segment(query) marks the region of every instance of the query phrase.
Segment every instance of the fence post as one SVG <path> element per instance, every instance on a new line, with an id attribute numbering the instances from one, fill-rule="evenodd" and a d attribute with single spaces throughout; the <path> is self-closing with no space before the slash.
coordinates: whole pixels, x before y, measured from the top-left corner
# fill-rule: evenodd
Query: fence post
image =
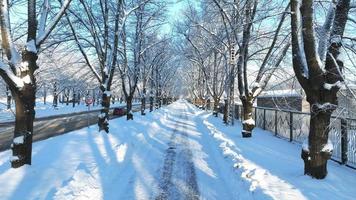
<path id="1" fill-rule="evenodd" d="M 257 107 L 255 107 L 255 125 L 257 128 Z"/>
<path id="2" fill-rule="evenodd" d="M 347 132 L 348 126 L 347 119 L 341 119 L 341 160 L 342 164 L 346 164 L 348 159 L 348 136 Z"/>
<path id="3" fill-rule="evenodd" d="M 275 110 L 275 135 L 278 135 L 277 130 L 278 132 L 277 125 L 277 119 L 278 121 L 277 116 L 277 110 Z"/>
<path id="4" fill-rule="evenodd" d="M 293 113 L 291 112 L 289 112 L 290 116 L 290 123 L 289 121 L 290 125 L 290 139 L 289 137 L 290 140 L 288 141 L 292 142 L 293 140 Z"/>
<path id="5" fill-rule="evenodd" d="M 263 114 L 264 112 L 263 117 L 263 129 L 266 130 L 266 109 L 263 109 Z"/>

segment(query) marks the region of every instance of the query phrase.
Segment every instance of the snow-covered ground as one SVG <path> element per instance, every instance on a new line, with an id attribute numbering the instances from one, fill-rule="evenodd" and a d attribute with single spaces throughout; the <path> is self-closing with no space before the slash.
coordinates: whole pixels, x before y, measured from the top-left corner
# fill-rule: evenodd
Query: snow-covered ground
<path id="1" fill-rule="evenodd" d="M 58 103 L 58 107 L 55 109 L 52 104 L 53 98 L 49 97 L 46 104 L 44 104 L 42 99 L 37 99 L 36 101 L 36 105 L 35 109 L 36 113 L 36 118 L 52 116 L 65 114 L 82 112 L 88 110 L 88 108 L 82 101 L 80 105 L 76 104 L 74 108 L 73 109 L 72 103 L 69 103 L 69 105 Z M 6 109 L 6 99 L 0 99 L 0 122 L 14 121 L 14 116 L 15 108 L 13 103 L 11 109 Z M 101 105 L 91 105 L 89 110 L 99 110 L 101 109 Z M 112 104 L 111 107 L 121 106 L 126 105 L 126 104 L 116 101 L 115 104 Z"/>
<path id="2" fill-rule="evenodd" d="M 275 137 L 267 132 L 257 129 L 253 132 L 253 138 L 242 138 L 240 124 L 236 123 L 235 127 L 227 127 L 223 125 L 221 119 L 213 117 L 209 113 L 197 109 L 183 100 L 179 101 L 145 116 L 135 113 L 134 121 L 130 121 L 120 118 L 110 121 L 110 130 L 115 130 L 108 134 L 98 133 L 96 125 L 46 140 L 35 143 L 33 149 L 33 165 L 17 169 L 10 169 L 9 159 L 11 152 L 7 151 L 0 153 L 0 199 L 118 199 L 153 199 L 163 197 L 170 199 L 183 199 L 187 196 L 194 200 L 197 194 L 202 199 L 217 199 L 221 200 L 250 199 L 355 199 L 356 193 L 356 171 L 339 165 L 333 162 L 329 162 L 329 174 L 325 180 L 315 180 L 303 175 L 303 164 L 300 158 L 300 147 Z"/>

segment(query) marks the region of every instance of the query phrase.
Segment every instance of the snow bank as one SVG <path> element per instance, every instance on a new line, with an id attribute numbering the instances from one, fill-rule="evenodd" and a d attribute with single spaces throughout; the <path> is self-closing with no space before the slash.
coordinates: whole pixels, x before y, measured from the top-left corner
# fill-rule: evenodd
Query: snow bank
<path id="1" fill-rule="evenodd" d="M 263 199 L 267 198 L 263 194 L 270 197 L 266 199 L 353 199 L 356 195 L 356 191 L 353 187 L 356 183 L 356 171 L 331 161 L 328 164 L 328 176 L 323 180 L 317 180 L 303 174 L 303 162 L 300 156 L 300 146 L 278 138 L 271 133 L 258 128 L 254 129 L 253 137 L 246 140 L 236 133 L 241 132 L 241 124 L 237 123 L 232 127 L 221 126 L 221 120 L 210 116 L 203 122 L 209 129 L 212 136 L 220 146 L 222 155 L 226 156 L 227 158 L 236 169 L 236 173 L 240 175 L 242 180 L 249 184 L 251 193 L 252 191 L 257 197 L 253 199 Z M 324 146 L 323 151 L 332 151 L 332 144 L 330 140 L 327 145 Z M 308 150 L 307 142 L 303 146 L 304 150 Z"/>

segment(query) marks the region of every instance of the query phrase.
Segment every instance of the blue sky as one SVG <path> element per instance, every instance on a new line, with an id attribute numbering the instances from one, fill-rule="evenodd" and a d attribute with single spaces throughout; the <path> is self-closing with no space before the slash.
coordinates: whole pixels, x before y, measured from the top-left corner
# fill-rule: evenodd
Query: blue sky
<path id="1" fill-rule="evenodd" d="M 184 10 L 188 3 L 193 3 L 191 4 L 196 5 L 200 2 L 196 0 L 171 0 L 168 6 L 167 10 L 168 24 L 167 23 L 164 27 L 163 25 L 162 31 L 164 34 L 168 34 L 172 31 L 173 25 L 175 21 L 178 21 L 184 18 L 183 13 Z"/>

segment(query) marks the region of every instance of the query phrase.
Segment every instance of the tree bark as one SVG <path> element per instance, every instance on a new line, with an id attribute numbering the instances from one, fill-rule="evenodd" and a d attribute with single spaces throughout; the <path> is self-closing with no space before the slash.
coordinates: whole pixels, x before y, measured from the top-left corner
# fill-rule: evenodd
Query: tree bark
<path id="1" fill-rule="evenodd" d="M 56 81 L 54 84 L 53 97 L 54 97 L 53 100 L 53 107 L 56 108 L 57 108 L 58 104 L 58 93 L 57 89 L 58 90 Z"/>
<path id="2" fill-rule="evenodd" d="M 104 91 L 102 94 L 102 99 L 101 106 L 102 104 L 101 113 L 99 116 L 98 122 L 99 130 L 100 131 L 106 131 L 104 132 L 109 133 L 109 116 L 110 102 L 111 96 L 107 95 L 106 91 L 105 93 Z"/>
<path id="3" fill-rule="evenodd" d="M 150 112 L 154 111 L 153 110 L 154 104 L 154 99 L 151 95 L 150 98 Z"/>
<path id="4" fill-rule="evenodd" d="M 126 104 L 127 110 L 126 112 L 127 120 L 133 120 L 132 107 L 132 101 L 133 97 L 130 96 L 126 98 Z"/>
<path id="5" fill-rule="evenodd" d="M 14 138 L 12 145 L 12 149 L 13 157 L 11 160 L 11 165 L 14 169 L 22 166 L 26 164 L 31 165 L 32 147 L 33 124 L 35 116 L 35 112 L 34 107 L 35 107 L 36 89 L 36 84 L 34 76 L 34 69 L 38 69 L 36 62 L 38 57 L 35 53 L 24 51 L 22 57 L 23 62 L 28 63 L 30 70 L 21 73 L 21 77 L 30 76 L 31 78 L 31 83 L 25 83 L 23 87 L 19 90 L 12 90 L 13 92 L 16 108 Z"/>
<path id="6" fill-rule="evenodd" d="M 220 99 L 216 98 L 214 100 L 213 115 L 216 117 L 218 117 L 219 109 L 219 105 Z"/>
<path id="7" fill-rule="evenodd" d="M 143 89 L 143 95 L 141 99 L 141 115 L 145 115 L 146 101 L 146 89 Z"/>
<path id="8" fill-rule="evenodd" d="M 304 173 L 313 177 L 317 179 L 322 179 L 326 177 L 327 173 L 327 162 L 330 158 L 332 152 L 322 152 L 324 145 L 328 143 L 328 137 L 331 113 L 311 108 L 310 127 L 308 139 L 308 149 L 302 149 L 301 157 L 304 161 Z"/>
<path id="9" fill-rule="evenodd" d="M 243 122 L 242 137 L 246 138 L 252 136 L 252 130 L 254 129 L 255 125 L 255 124 L 251 122 L 254 122 L 252 118 L 253 106 L 253 102 L 251 98 L 249 97 L 247 97 L 247 99 L 242 100 L 243 108 Z"/>
<path id="10" fill-rule="evenodd" d="M 228 110 L 229 104 L 228 103 L 228 99 L 224 99 L 224 111 L 223 120 L 225 124 L 228 124 L 228 119 L 229 111 L 228 113 L 229 108 Z"/>
<path id="11" fill-rule="evenodd" d="M 6 87 L 6 91 L 7 101 L 7 109 L 11 109 L 11 98 L 12 98 L 10 89 L 8 88 L 10 87 Z"/>

